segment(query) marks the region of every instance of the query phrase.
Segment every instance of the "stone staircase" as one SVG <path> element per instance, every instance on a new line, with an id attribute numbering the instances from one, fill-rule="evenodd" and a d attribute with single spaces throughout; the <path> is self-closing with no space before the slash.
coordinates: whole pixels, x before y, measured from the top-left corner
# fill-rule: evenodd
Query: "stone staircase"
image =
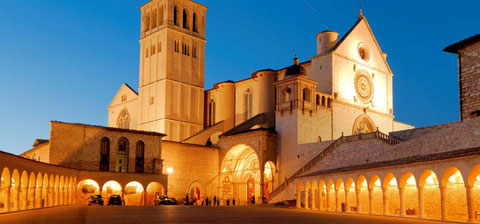
<path id="1" fill-rule="evenodd" d="M 387 134 L 381 132 L 377 130 L 378 131 L 370 133 L 348 136 L 342 136 L 336 140 L 326 148 L 322 151 L 306 164 L 282 183 L 269 194 L 269 200 L 273 199 L 289 186 L 289 184 L 293 183 L 297 177 L 305 174 L 312 168 L 316 165 L 329 154 L 335 150 L 344 143 L 349 142 L 370 139 L 378 139 L 386 143 L 391 145 L 395 145 L 401 142 L 401 141 Z"/>

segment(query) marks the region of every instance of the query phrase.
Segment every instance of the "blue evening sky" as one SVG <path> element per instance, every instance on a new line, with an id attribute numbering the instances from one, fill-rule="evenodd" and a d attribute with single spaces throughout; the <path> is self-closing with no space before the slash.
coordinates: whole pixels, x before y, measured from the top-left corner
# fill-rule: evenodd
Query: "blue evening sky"
<path id="1" fill-rule="evenodd" d="M 49 138 L 49 121 L 54 120 L 101 125 L 107 125 L 107 107 L 123 81 L 138 90 L 140 12 L 137 8 L 149 0 L 33 0 L 11 1 L 0 1 L 0 86 L 1 101 L 0 120 L 0 150 L 18 154 L 29 149 L 35 138 Z M 480 19 L 478 12 L 480 1 L 406 0 L 402 1 L 362 0 L 363 11 L 383 51 L 388 54 L 388 61 L 394 73 L 394 113 L 397 120 L 420 127 L 458 120 L 458 85 L 456 56 L 442 51 L 443 47 L 479 32 Z M 341 36 L 355 23 L 358 15 L 358 0 L 267 0 L 255 1 L 211 0 L 197 0 L 209 7 L 207 18 L 207 41 L 205 74 L 206 88 L 211 88 L 213 83 L 228 79 L 237 80 L 249 77 L 252 72 L 266 68 L 275 69 L 291 65 L 294 54 L 298 53 L 300 60 L 305 61 L 316 54 L 315 34 L 327 28 L 339 32 Z"/>

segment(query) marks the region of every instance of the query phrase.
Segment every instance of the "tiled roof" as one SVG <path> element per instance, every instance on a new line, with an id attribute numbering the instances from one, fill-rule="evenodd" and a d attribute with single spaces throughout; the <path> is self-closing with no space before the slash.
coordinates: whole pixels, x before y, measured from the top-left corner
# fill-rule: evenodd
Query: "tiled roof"
<path id="1" fill-rule="evenodd" d="M 91 125 L 79 123 L 71 123 L 59 121 L 50 121 L 52 122 L 65 124 L 76 125 L 88 126 L 93 127 L 102 128 L 106 130 L 113 131 L 125 132 L 134 133 L 151 135 L 162 136 L 166 136 L 166 134 L 161 133 L 157 132 L 145 131 L 141 130 L 125 129 L 112 127 L 108 127 L 96 125 Z"/>
<path id="2" fill-rule="evenodd" d="M 36 139 L 33 144 L 32 146 L 35 147 L 42 144 L 47 143 L 50 141 L 47 139 Z"/>
<path id="3" fill-rule="evenodd" d="M 457 42 L 453 44 L 446 47 L 443 51 L 451 53 L 457 53 L 458 51 L 459 50 L 472 43 L 479 42 L 480 40 L 480 33 L 465 39 Z"/>

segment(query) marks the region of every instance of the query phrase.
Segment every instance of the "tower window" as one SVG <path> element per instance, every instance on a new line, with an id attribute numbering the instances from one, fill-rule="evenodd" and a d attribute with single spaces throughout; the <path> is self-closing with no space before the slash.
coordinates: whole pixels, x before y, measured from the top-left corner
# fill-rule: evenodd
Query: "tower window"
<path id="1" fill-rule="evenodd" d="M 158 42 L 157 46 L 158 44 L 157 48 L 157 52 L 161 52 L 162 50 L 162 42 Z"/>
<path id="2" fill-rule="evenodd" d="M 311 101 L 311 96 L 310 89 L 308 88 L 304 88 L 303 91 L 303 100 L 309 102 Z"/>
<path id="3" fill-rule="evenodd" d="M 198 32 L 197 17 L 196 13 L 193 13 L 192 21 L 193 29 L 192 28 L 193 32 Z"/>
<path id="4" fill-rule="evenodd" d="M 208 107 L 208 113 L 207 122 L 208 126 L 211 126 L 215 124 L 215 120 L 216 106 L 215 101 L 212 99 L 209 104 Z"/>
<path id="5" fill-rule="evenodd" d="M 127 95 L 122 95 L 121 100 L 123 102 L 127 101 Z"/>
<path id="6" fill-rule="evenodd" d="M 285 90 L 283 94 L 283 101 L 285 102 L 289 102 L 291 99 L 291 90 L 292 89 L 289 88 L 285 89 Z"/>
<path id="7" fill-rule="evenodd" d="M 147 46 L 145 49 L 145 56 L 148 57 L 149 57 L 149 49 Z"/>
<path id="8" fill-rule="evenodd" d="M 180 53 L 179 52 L 179 43 L 180 42 L 176 41 L 174 43 L 174 52 Z"/>
<path id="9" fill-rule="evenodd" d="M 152 29 L 156 27 L 157 25 L 157 9 L 154 9 L 152 13 L 151 23 L 151 27 Z"/>
<path id="10" fill-rule="evenodd" d="M 244 94 L 244 115 L 246 121 L 252 117 L 252 92 L 249 88 Z"/>
<path id="11" fill-rule="evenodd" d="M 151 55 L 155 54 L 156 52 L 155 45 L 152 45 L 151 48 Z"/>
<path id="12" fill-rule="evenodd" d="M 184 8 L 183 13 L 183 28 L 188 29 L 189 29 L 188 24 L 188 14 L 186 10 Z"/>
<path id="13" fill-rule="evenodd" d="M 154 99 L 156 99 L 154 97 L 150 97 L 149 104 L 149 105 L 153 105 L 155 103 Z"/>
<path id="14" fill-rule="evenodd" d="M 196 46 L 193 46 L 192 49 L 192 56 L 193 58 L 197 58 L 197 50 Z"/>
<path id="15" fill-rule="evenodd" d="M 173 12 L 174 19 L 173 17 L 174 22 L 175 23 L 173 24 L 178 26 L 179 25 L 178 20 L 178 10 L 176 5 L 174 8 L 174 14 Z"/>
<path id="16" fill-rule="evenodd" d="M 164 25 L 163 24 L 164 10 L 163 5 L 161 8 L 160 6 L 158 17 L 158 26 Z"/>
<path id="17" fill-rule="evenodd" d="M 145 28 L 145 32 L 149 31 L 150 29 L 150 13 L 147 13 L 145 17 L 145 21 L 144 24 Z"/>

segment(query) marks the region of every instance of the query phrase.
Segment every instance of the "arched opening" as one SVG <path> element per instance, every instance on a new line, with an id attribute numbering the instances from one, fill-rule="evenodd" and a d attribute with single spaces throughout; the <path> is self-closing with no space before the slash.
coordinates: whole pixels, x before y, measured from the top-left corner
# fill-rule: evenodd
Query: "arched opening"
<path id="1" fill-rule="evenodd" d="M 27 191 L 29 182 L 28 175 L 26 171 L 23 171 L 21 177 L 20 181 L 19 194 L 20 199 L 19 200 L 20 205 L 20 210 L 24 210 L 27 209 L 27 199 L 28 193 Z"/>
<path id="2" fill-rule="evenodd" d="M 145 143 L 142 141 L 138 141 L 136 147 L 136 153 L 135 168 L 135 172 L 138 173 L 144 173 L 144 159 L 145 147 Z"/>
<path id="3" fill-rule="evenodd" d="M 252 103 L 253 98 L 252 100 L 253 97 L 251 89 L 247 89 L 244 94 L 244 111 L 245 121 L 249 119 L 253 116 L 252 111 L 253 101 Z"/>
<path id="4" fill-rule="evenodd" d="M 77 200 L 78 204 L 88 204 L 89 200 L 92 195 L 99 195 L 100 193 L 100 189 L 98 183 L 95 181 L 90 179 L 86 179 L 79 182 L 77 186 Z"/>
<path id="5" fill-rule="evenodd" d="M 235 199 L 237 204 L 247 204 L 251 202 L 253 197 L 255 197 L 255 203 L 261 203 L 261 190 L 260 183 L 261 178 L 264 178 L 261 172 L 265 168 L 260 165 L 258 157 L 254 149 L 247 145 L 240 144 L 231 148 L 226 154 L 223 160 L 222 165 L 221 182 L 222 180 L 222 194 L 223 198 L 228 198 Z"/>
<path id="6" fill-rule="evenodd" d="M 174 25 L 178 26 L 179 25 L 178 20 L 178 10 L 177 6 L 174 6 L 173 19 Z"/>
<path id="7" fill-rule="evenodd" d="M 311 184 L 311 195 L 312 201 L 311 208 L 314 210 L 318 210 L 319 206 L 319 190 L 317 181 L 313 180 Z"/>
<path id="8" fill-rule="evenodd" d="M 102 197 L 106 199 L 105 200 L 104 203 L 107 204 L 109 199 L 111 195 L 118 195 L 122 196 L 122 188 L 120 184 L 118 182 L 114 181 L 109 181 L 105 183 L 102 188 Z"/>
<path id="9" fill-rule="evenodd" d="M 60 178 L 58 184 L 58 205 L 63 205 L 64 199 L 63 201 L 64 197 L 64 176 L 60 176 Z"/>
<path id="10" fill-rule="evenodd" d="M 107 137 L 103 137 L 101 141 L 100 160 L 100 171 L 109 171 L 109 167 L 110 149 L 110 141 Z"/>
<path id="11" fill-rule="evenodd" d="M 345 188 L 343 180 L 340 178 L 338 178 L 335 185 L 336 197 L 336 211 L 342 211 L 342 208 L 345 208 Z"/>
<path id="12" fill-rule="evenodd" d="M 400 192 L 400 196 L 403 197 L 403 210 L 405 211 L 401 211 L 401 214 L 408 216 L 418 216 L 418 212 L 419 208 L 418 203 L 418 193 L 416 181 L 414 175 L 410 172 L 405 172 L 400 179 L 399 186 Z"/>
<path id="13" fill-rule="evenodd" d="M 43 207 L 47 207 L 49 206 L 48 201 L 49 203 L 48 199 L 49 183 L 49 178 L 48 174 L 44 174 L 43 179 L 42 199 L 42 205 Z"/>
<path id="14" fill-rule="evenodd" d="M 49 206 L 54 206 L 55 204 L 55 194 L 54 196 L 55 190 L 55 178 L 52 173 L 50 176 L 48 191 L 48 200 Z"/>
<path id="15" fill-rule="evenodd" d="M 303 202 L 304 200 L 304 207 L 305 209 L 309 209 L 312 208 L 312 204 L 311 189 L 311 185 L 309 181 L 308 180 L 305 184 L 304 197 Z"/>
<path id="16" fill-rule="evenodd" d="M 306 88 L 303 89 L 303 100 L 309 102 L 311 102 L 311 93 L 310 89 L 306 87 Z"/>
<path id="17" fill-rule="evenodd" d="M 164 8 L 162 5 L 159 9 L 158 22 L 158 26 L 159 26 L 163 25 L 164 13 Z"/>
<path id="18" fill-rule="evenodd" d="M 273 162 L 269 161 L 265 163 L 264 172 L 264 196 L 266 201 L 268 201 L 269 197 L 269 194 L 273 191 L 275 182 L 275 173 L 276 175 L 275 165 Z"/>
<path id="19" fill-rule="evenodd" d="M 321 104 L 322 106 L 326 106 L 325 103 L 325 96 L 322 96 Z"/>
<path id="20" fill-rule="evenodd" d="M 358 207 L 357 209 L 359 213 L 363 213 L 365 214 L 369 213 L 369 206 L 370 208 L 369 201 L 369 193 L 367 181 L 365 177 L 365 176 L 362 175 L 357 178 L 356 187 L 356 189 L 358 193 L 357 196 L 358 194 Z"/>
<path id="21" fill-rule="evenodd" d="M 327 204 L 327 194 L 325 182 L 326 181 L 322 180 L 319 183 L 319 210 L 325 211 L 328 207 Z"/>
<path id="22" fill-rule="evenodd" d="M 157 9 L 153 9 L 152 11 L 151 26 L 152 29 L 157 27 Z"/>
<path id="23" fill-rule="evenodd" d="M 128 183 L 125 188 L 124 197 L 125 205 L 142 205 L 143 199 L 143 194 L 144 190 L 142 185 L 138 182 L 134 181 L 129 183 Z"/>
<path id="24" fill-rule="evenodd" d="M 301 208 L 304 207 L 304 202 L 302 202 L 302 200 L 304 197 L 305 192 L 304 191 L 304 186 L 303 182 L 299 182 L 297 185 L 296 192 L 296 206 L 297 208 Z"/>
<path id="25" fill-rule="evenodd" d="M 467 220 L 468 217 L 467 212 L 467 205 L 466 190 L 464 181 L 461 173 L 458 169 L 454 167 L 450 167 L 443 173 L 441 185 L 444 187 L 445 205 L 445 213 L 444 215 L 446 220 Z"/>
<path id="26" fill-rule="evenodd" d="M 146 32 L 150 30 L 150 13 L 146 13 L 146 15 L 144 17 L 144 22 L 145 20 L 144 25 L 144 31 Z"/>
<path id="27" fill-rule="evenodd" d="M 189 29 L 188 22 L 188 14 L 186 10 L 184 8 L 183 13 L 183 28 L 188 29 Z"/>
<path id="28" fill-rule="evenodd" d="M 35 186 L 34 195 L 35 199 L 34 204 L 34 208 L 39 208 L 43 207 L 43 196 L 42 192 L 43 188 L 43 177 L 41 173 L 38 173 L 35 182 Z"/>
<path id="29" fill-rule="evenodd" d="M 9 169 L 6 167 L 2 170 L 0 186 L 1 193 L 0 197 L 1 197 L 0 203 L 0 207 L 1 211 L 6 212 L 8 212 L 11 208 L 10 194 L 11 194 L 10 190 L 11 186 L 11 177 Z"/>
<path id="30" fill-rule="evenodd" d="M 283 92 L 283 100 L 284 102 L 288 102 L 292 100 L 291 98 L 291 94 L 292 90 L 290 88 L 286 88 Z"/>
<path id="31" fill-rule="evenodd" d="M 198 29 L 197 18 L 197 14 L 195 13 L 193 13 L 192 21 L 193 25 L 193 32 L 197 32 L 198 34 Z"/>
<path id="32" fill-rule="evenodd" d="M 420 176 L 419 181 L 419 193 L 421 201 L 422 207 L 422 211 L 418 212 L 422 214 L 421 216 L 426 218 L 435 219 L 441 219 L 441 194 L 439 186 L 439 182 L 436 174 L 431 170 L 424 170 Z"/>
<path id="33" fill-rule="evenodd" d="M 358 117 L 357 118 L 354 123 L 353 128 L 352 134 L 354 135 L 375 132 L 375 126 L 373 122 L 370 118 L 370 117 L 365 114 L 363 114 Z"/>
<path id="34" fill-rule="evenodd" d="M 346 182 L 345 183 L 346 204 L 346 211 L 348 212 L 352 212 L 356 213 L 358 208 L 357 205 L 355 182 L 353 179 L 354 178 L 348 178 Z"/>
<path id="35" fill-rule="evenodd" d="M 320 95 L 316 94 L 316 100 L 315 101 L 317 106 L 319 106 L 321 102 L 320 103 L 321 99 L 320 101 Z"/>
<path id="36" fill-rule="evenodd" d="M 333 99 L 329 98 L 327 100 L 327 107 L 330 108 L 332 107 L 332 100 Z"/>
<path id="37" fill-rule="evenodd" d="M 326 187 L 327 195 L 327 211 L 335 211 L 336 209 L 336 196 L 334 183 L 333 179 L 329 179 L 327 182 L 327 189 Z"/>
<path id="38" fill-rule="evenodd" d="M 123 109 L 120 113 L 117 119 L 117 126 L 118 128 L 129 129 L 130 119 L 130 117 L 127 109 Z"/>
<path id="39" fill-rule="evenodd" d="M 129 156 L 129 140 L 123 137 L 118 140 L 118 149 L 116 159 L 116 171 L 119 172 L 128 172 Z"/>
<path id="40" fill-rule="evenodd" d="M 371 208 L 370 210 L 371 214 L 383 214 L 384 205 L 383 204 L 383 193 L 382 188 L 381 181 L 378 175 L 373 175 L 370 179 L 369 184 L 369 188 L 371 196 L 370 206 Z"/>
<path id="41" fill-rule="evenodd" d="M 165 195 L 165 189 L 162 184 L 161 184 L 157 182 L 152 182 L 147 185 L 147 186 L 145 194 L 146 194 L 145 199 L 145 205 L 154 205 L 155 203 L 155 199 Z"/>
<path id="42" fill-rule="evenodd" d="M 475 211 L 477 214 L 480 213 L 480 164 L 475 166 L 474 166 L 470 172 L 468 178 L 468 186 L 471 187 L 470 193 L 472 202 L 471 201 L 472 210 L 475 214 Z M 476 216 L 474 220 L 477 220 Z"/>
<path id="43" fill-rule="evenodd" d="M 198 181 L 195 181 L 189 186 L 188 191 L 189 199 L 190 201 L 194 201 L 195 204 L 198 204 L 198 201 L 204 200 L 203 199 L 204 196 L 202 192 L 204 192 L 203 187 Z M 231 187 L 231 183 L 230 179 L 226 179 L 228 180 L 223 180 L 222 185 L 222 189 L 230 189 Z M 223 198 L 227 199 L 231 199 L 228 196 Z"/>
<path id="44" fill-rule="evenodd" d="M 398 183 L 395 177 L 392 173 L 387 173 L 385 177 L 384 178 L 383 183 L 384 197 L 386 197 L 385 204 L 386 210 L 385 208 L 385 213 L 391 215 L 400 215 L 400 200 L 399 196 Z"/>
<path id="45" fill-rule="evenodd" d="M 28 184 L 26 192 L 27 196 L 27 200 L 26 209 L 34 209 L 35 207 L 35 197 L 36 185 L 37 185 L 36 181 L 36 177 L 34 172 L 31 172 L 30 175 Z"/>

